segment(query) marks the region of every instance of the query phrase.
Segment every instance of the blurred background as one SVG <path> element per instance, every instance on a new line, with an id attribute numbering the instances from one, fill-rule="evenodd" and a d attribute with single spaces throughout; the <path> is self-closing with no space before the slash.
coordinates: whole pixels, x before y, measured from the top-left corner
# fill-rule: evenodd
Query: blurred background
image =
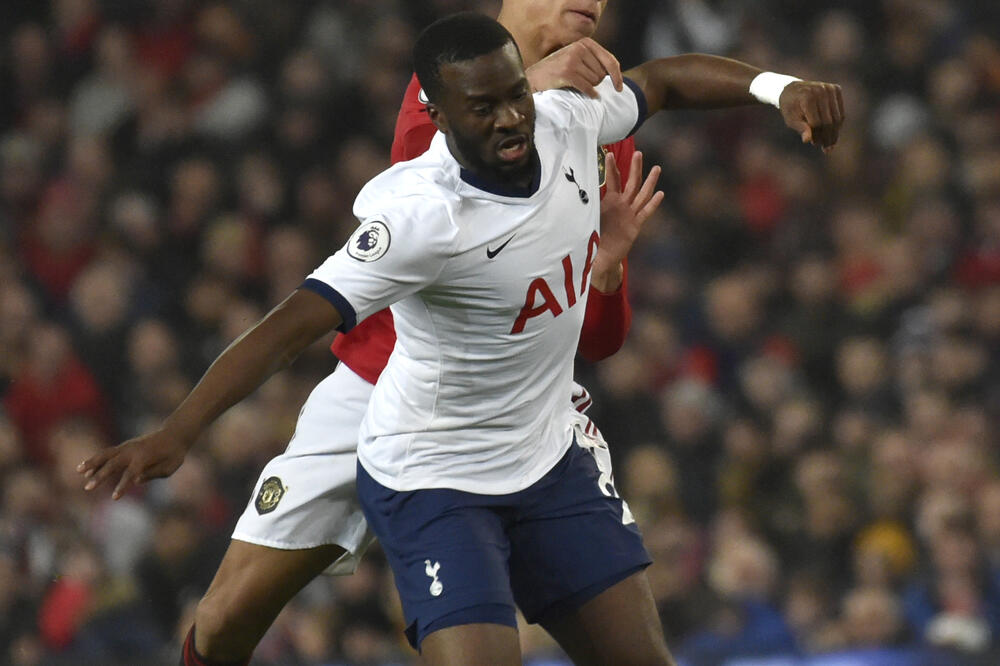
<path id="1" fill-rule="evenodd" d="M 646 226 L 630 260 L 629 292 L 636 316 L 625 348 L 603 363 L 578 367 L 578 378 L 596 395 L 592 415 L 612 446 L 619 489 L 631 504 L 655 561 L 649 572 L 669 643 L 683 663 L 693 665 L 1000 664 L 1000 483 L 997 442 L 1000 414 L 1000 3 L 968 0 L 611 0 L 598 36 L 627 65 L 691 50 L 732 56 L 763 68 L 842 84 L 849 118 L 831 155 L 802 145 L 773 108 L 658 115 L 636 137 L 648 165 L 662 164 L 666 202 Z M 457 8 L 496 12 L 499 3 L 452 0 L 232 0 L 4 0 L 0 25 L 0 664 L 170 664 L 264 462 L 284 448 L 305 395 L 336 364 L 323 341 L 220 420 L 175 475 L 112 503 L 106 492 L 84 493 L 74 465 L 94 452 L 157 426 L 225 346 L 299 284 L 352 231 L 351 203 L 362 183 L 386 167 L 396 112 L 410 74 L 409 46 L 423 24 Z M 390 573 L 376 550 L 352 577 L 316 580 L 289 606 L 259 647 L 254 664 L 410 664 Z M 524 627 L 521 640 L 531 663 L 561 663 L 559 654 L 539 629 Z"/>

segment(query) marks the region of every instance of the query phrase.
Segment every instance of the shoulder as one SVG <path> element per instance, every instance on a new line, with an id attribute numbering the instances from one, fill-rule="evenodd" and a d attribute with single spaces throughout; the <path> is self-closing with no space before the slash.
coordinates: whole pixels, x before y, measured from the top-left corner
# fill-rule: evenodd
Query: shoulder
<path id="1" fill-rule="evenodd" d="M 403 107 L 420 105 L 421 106 L 425 105 L 427 101 L 424 97 L 422 89 L 415 72 L 411 77 L 404 94 L 403 103 Z"/>
<path id="2" fill-rule="evenodd" d="M 423 153 L 427 148 L 436 130 L 428 115 L 426 107 L 426 99 L 423 95 L 422 89 L 415 75 L 413 75 L 407 88 L 396 120 L 391 155 L 393 163 L 411 159 Z"/>
<path id="3" fill-rule="evenodd" d="M 405 132 L 417 127 L 432 124 L 427 113 L 426 106 L 427 101 L 417 78 L 413 75 L 404 95 L 397 119 L 397 134 L 401 131 Z"/>
<path id="4" fill-rule="evenodd" d="M 553 89 L 535 93 L 534 97 L 536 109 L 536 116 L 539 120 L 551 122 L 558 125 L 564 123 L 578 113 L 585 107 L 587 98 L 577 91 L 570 89 Z"/>
<path id="5" fill-rule="evenodd" d="M 404 201 L 433 207 L 455 203 L 459 198 L 455 190 L 455 180 L 457 176 L 449 164 L 441 158 L 439 150 L 429 149 L 427 152 L 411 160 L 395 164 L 373 178 L 362 188 L 355 202 L 355 208 L 366 208 L 393 207 Z"/>
<path id="6" fill-rule="evenodd" d="M 450 237 L 454 235 L 454 212 L 460 205 L 461 200 L 455 190 L 451 175 L 433 155 L 426 153 L 416 159 L 394 165 L 368 182 L 360 192 L 354 204 L 354 213 L 357 218 L 364 221 L 376 219 L 384 221 L 399 233 L 407 233 L 407 229 L 411 228 L 423 235 Z"/>

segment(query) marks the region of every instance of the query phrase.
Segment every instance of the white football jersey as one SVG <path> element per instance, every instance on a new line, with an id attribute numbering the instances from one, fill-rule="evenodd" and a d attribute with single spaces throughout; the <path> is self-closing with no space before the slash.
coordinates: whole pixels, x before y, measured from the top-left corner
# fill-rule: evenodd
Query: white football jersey
<path id="1" fill-rule="evenodd" d="M 460 167 L 439 132 L 423 156 L 393 166 L 369 182 L 358 195 L 353 211 L 362 223 L 343 248 L 324 262 L 302 285 L 326 297 L 345 316 L 344 330 L 391 304 L 397 338 L 395 347 L 372 395 L 360 433 L 358 460 L 377 482 L 398 491 L 443 487 L 484 494 L 504 494 L 524 489 L 542 477 L 560 459 L 571 443 L 571 425 L 565 397 L 571 392 L 573 362 L 586 304 L 592 263 L 599 240 L 599 175 L 593 147 L 625 139 L 645 117 L 645 99 L 633 82 L 617 93 L 609 78 L 599 85 L 599 101 L 571 91 L 547 91 L 534 95 L 536 111 L 535 142 L 540 163 L 535 183 L 520 191 L 499 191 Z"/>

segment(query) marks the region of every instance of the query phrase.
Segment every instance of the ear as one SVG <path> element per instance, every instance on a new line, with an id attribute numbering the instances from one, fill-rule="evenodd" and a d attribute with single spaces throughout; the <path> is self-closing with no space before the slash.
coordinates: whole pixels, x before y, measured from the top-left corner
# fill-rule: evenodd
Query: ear
<path id="1" fill-rule="evenodd" d="M 440 131 L 444 134 L 448 134 L 448 122 L 445 114 L 440 109 L 438 106 L 432 103 L 428 103 L 426 106 L 429 118 L 436 127 Z"/>

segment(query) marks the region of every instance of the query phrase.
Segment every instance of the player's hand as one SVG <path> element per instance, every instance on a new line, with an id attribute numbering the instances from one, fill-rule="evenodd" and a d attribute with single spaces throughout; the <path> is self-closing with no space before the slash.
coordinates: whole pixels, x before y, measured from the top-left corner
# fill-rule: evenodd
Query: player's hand
<path id="1" fill-rule="evenodd" d="M 643 166 L 642 153 L 637 151 L 633 154 L 628 181 L 622 189 L 621 177 L 612 152 L 608 151 L 605 156 L 606 193 L 601 202 L 601 238 L 592 268 L 592 286 L 605 293 L 613 291 L 621 284 L 622 264 L 645 222 L 661 204 L 665 196 L 663 192 L 655 189 L 661 170 L 659 166 L 652 167 L 644 182 L 642 177 Z"/>
<path id="2" fill-rule="evenodd" d="M 130 488 L 155 478 L 169 476 L 181 466 L 190 445 L 162 428 L 147 435 L 127 441 L 115 447 L 103 450 L 77 466 L 77 471 L 86 478 L 85 490 L 94 490 L 109 481 L 116 484 L 112 493 L 112 499 L 118 499 Z"/>
<path id="3" fill-rule="evenodd" d="M 834 84 L 810 81 L 795 81 L 784 87 L 779 99 L 780 110 L 787 126 L 800 134 L 803 143 L 811 143 L 822 148 L 825 152 L 829 152 L 837 141 L 845 116 L 843 96 L 841 86 Z"/>
<path id="4" fill-rule="evenodd" d="M 618 61 L 612 54 L 590 38 L 584 38 L 559 49 L 527 69 L 526 74 L 533 91 L 537 91 L 561 88 L 572 88 L 595 99 L 599 96 L 594 87 L 610 74 L 616 90 L 621 91 L 624 83 L 620 65 Z"/>

